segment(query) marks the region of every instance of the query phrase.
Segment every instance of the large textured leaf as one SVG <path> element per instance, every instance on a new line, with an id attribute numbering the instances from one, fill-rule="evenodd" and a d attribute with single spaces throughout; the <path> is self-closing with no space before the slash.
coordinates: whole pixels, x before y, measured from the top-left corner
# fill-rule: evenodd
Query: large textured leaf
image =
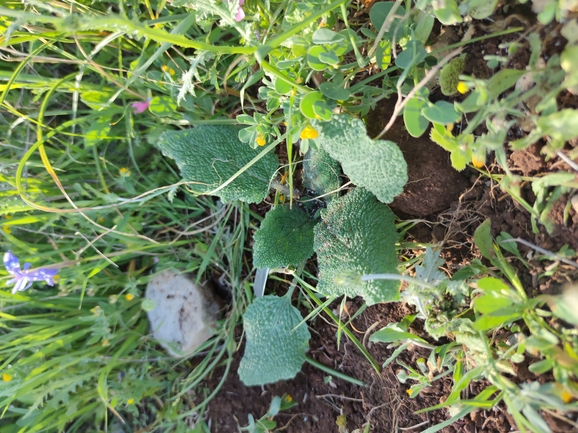
<path id="1" fill-rule="evenodd" d="M 254 266 L 258 268 L 277 268 L 291 265 L 295 266 L 313 255 L 313 231 L 314 223 L 305 212 L 296 207 L 291 209 L 287 206 L 277 206 L 276 208 L 268 212 L 259 229 L 254 236 L 255 241 L 253 255 Z"/>
<path id="2" fill-rule="evenodd" d="M 318 195 L 323 195 L 337 190 L 340 186 L 340 177 L 341 171 L 338 162 L 332 158 L 322 149 L 317 149 L 309 148 L 303 161 L 303 182 L 305 187 Z M 331 199 L 334 195 L 330 195 L 323 197 L 327 201 Z"/>
<path id="3" fill-rule="evenodd" d="M 310 335 L 305 324 L 301 324 L 302 317 L 297 309 L 290 304 L 290 299 L 286 297 L 264 296 L 255 300 L 246 310 L 243 319 L 246 336 L 246 348 L 238 370 L 241 381 L 247 386 L 262 385 L 292 378 L 299 372 L 305 359 L 305 353 L 308 347 Z"/>
<path id="4" fill-rule="evenodd" d="M 174 159 L 181 171 L 184 181 L 199 182 L 191 187 L 195 191 L 201 193 L 209 193 L 227 181 L 262 151 L 262 149 L 253 149 L 238 140 L 238 128 L 231 126 L 222 126 L 204 125 L 189 130 L 165 133 L 160 137 L 159 146 L 163 154 Z M 269 192 L 269 182 L 278 167 L 278 159 L 273 153 L 269 153 L 249 167 L 229 184 L 222 189 L 214 193 L 225 201 L 239 200 L 249 203 L 257 203 L 262 201 Z"/>
<path id="5" fill-rule="evenodd" d="M 314 248 L 318 256 L 319 278 L 318 290 L 322 293 L 329 295 L 363 296 L 369 305 L 381 302 L 399 300 L 399 282 L 388 280 L 376 280 L 361 282 L 350 281 L 346 284 L 336 284 L 335 279 L 343 279 L 343 275 L 360 274 L 396 273 L 397 257 L 394 247 L 398 235 L 394 224 L 394 216 L 389 207 L 379 202 L 368 190 L 357 188 L 343 197 L 331 201 L 326 210 L 321 212 L 322 221 L 315 228 L 315 239 Z"/>
<path id="6" fill-rule="evenodd" d="M 347 115 L 334 116 L 333 121 L 317 124 L 320 134 L 317 141 L 330 156 L 340 162 L 344 172 L 354 184 L 369 189 L 381 202 L 388 203 L 393 201 L 394 197 L 403 191 L 403 187 L 407 181 L 407 165 L 399 148 L 394 142 L 383 140 L 373 140 L 367 136 L 366 129 L 362 121 Z"/>

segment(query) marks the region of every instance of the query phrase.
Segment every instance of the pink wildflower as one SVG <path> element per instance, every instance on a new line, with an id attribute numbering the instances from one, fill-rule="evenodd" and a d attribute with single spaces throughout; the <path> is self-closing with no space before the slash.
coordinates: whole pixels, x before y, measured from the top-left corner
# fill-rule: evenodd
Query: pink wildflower
<path id="1" fill-rule="evenodd" d="M 135 102 L 130 105 L 133 109 L 133 113 L 135 114 L 139 114 L 147 110 L 150 105 L 151 101 L 150 99 L 149 99 L 145 101 Z"/>
<path id="2" fill-rule="evenodd" d="M 244 4 L 245 0 L 239 0 L 239 7 L 237 13 L 235 17 L 236 22 L 240 22 L 241 21 L 245 18 L 245 14 L 242 8 L 242 7 Z M 235 0 L 229 0 L 229 2 L 233 1 Z"/>
<path id="3" fill-rule="evenodd" d="M 235 19 L 238 22 L 242 21 L 245 17 L 245 14 L 243 8 L 242 10 L 243 3 L 244 5 L 244 0 L 239 0 L 239 6 Z"/>

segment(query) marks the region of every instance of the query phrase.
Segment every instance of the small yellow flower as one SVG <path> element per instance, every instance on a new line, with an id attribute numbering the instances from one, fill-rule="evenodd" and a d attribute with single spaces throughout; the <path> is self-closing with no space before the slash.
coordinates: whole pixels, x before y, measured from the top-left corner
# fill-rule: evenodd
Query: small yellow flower
<path id="1" fill-rule="evenodd" d="M 163 65 L 161 68 L 163 72 L 167 72 L 169 71 L 169 67 L 167 65 Z"/>
<path id="2" fill-rule="evenodd" d="M 468 92 L 469 91 L 469 87 L 468 86 L 465 82 L 461 81 L 456 85 L 457 90 L 460 94 L 464 94 Z"/>
<path id="3" fill-rule="evenodd" d="M 134 404 L 135 401 L 134 398 L 130 398 L 127 400 L 127 404 L 130 405 Z"/>
<path id="4" fill-rule="evenodd" d="M 309 125 L 307 125 L 300 133 L 300 138 L 303 139 L 313 139 L 317 138 L 319 134 L 318 131 Z"/>
<path id="5" fill-rule="evenodd" d="M 573 397 L 571 393 L 566 390 L 563 390 L 560 396 L 564 403 L 569 403 L 572 399 Z"/>
<path id="6" fill-rule="evenodd" d="M 485 156 L 483 155 L 473 155 L 472 157 L 472 161 L 473 165 L 477 168 L 481 168 L 484 167 L 485 163 Z"/>
<path id="7" fill-rule="evenodd" d="M 5 382 L 9 382 L 13 379 L 13 375 L 11 375 L 7 373 L 3 373 L 3 381 Z"/>
<path id="8" fill-rule="evenodd" d="M 259 146 L 264 146 L 266 144 L 266 140 L 264 136 L 261 134 L 257 137 L 256 142 Z"/>
<path id="9" fill-rule="evenodd" d="M 279 197 L 279 201 L 282 203 L 286 202 L 285 201 L 285 196 L 282 194 L 280 194 Z"/>
<path id="10" fill-rule="evenodd" d="M 125 177 L 129 177 L 131 176 L 131 172 L 128 168 L 124 167 L 121 167 L 119 170 L 119 172 L 120 176 Z"/>
<path id="11" fill-rule="evenodd" d="M 2 229 L 6 234 L 11 234 L 12 232 L 11 228 L 8 226 L 3 226 Z"/>
<path id="12" fill-rule="evenodd" d="M 103 340 L 102 345 L 104 347 L 110 346 L 110 341 L 108 339 L 104 339 L 106 340 Z"/>
<path id="13" fill-rule="evenodd" d="M 133 295 L 129 293 L 130 294 L 126 294 L 125 297 L 125 299 L 128 301 L 132 301 L 130 300 L 134 299 L 134 295 Z"/>
<path id="14" fill-rule="evenodd" d="M 174 69 L 170 68 L 169 70 L 169 74 L 172 76 L 174 76 L 176 72 L 175 71 Z"/>
<path id="15" fill-rule="evenodd" d="M 285 398 L 286 401 L 288 402 L 292 402 L 293 400 L 291 396 L 289 395 L 288 394 Z"/>

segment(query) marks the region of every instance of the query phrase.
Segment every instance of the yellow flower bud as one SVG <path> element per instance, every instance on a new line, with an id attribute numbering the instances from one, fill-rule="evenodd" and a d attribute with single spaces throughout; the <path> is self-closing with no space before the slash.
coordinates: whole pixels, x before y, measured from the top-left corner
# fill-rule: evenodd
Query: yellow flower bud
<path id="1" fill-rule="evenodd" d="M 134 295 L 133 295 L 129 293 L 130 294 L 126 294 L 125 297 L 125 299 L 128 301 L 132 301 L 130 300 L 134 299 Z"/>
<path id="2" fill-rule="evenodd" d="M 127 400 L 127 404 L 130 405 L 134 404 L 135 401 L 134 398 L 130 398 Z"/>
<path id="3" fill-rule="evenodd" d="M 472 161 L 473 165 L 477 168 L 482 168 L 485 164 L 485 155 L 473 155 L 472 157 Z"/>
<path id="4" fill-rule="evenodd" d="M 3 381 L 5 382 L 9 382 L 13 379 L 13 375 L 11 375 L 7 373 L 3 373 Z"/>
<path id="5" fill-rule="evenodd" d="M 468 92 L 469 91 L 469 87 L 468 86 L 465 82 L 461 81 L 457 84 L 457 90 L 460 94 L 464 94 Z"/>
<path id="6" fill-rule="evenodd" d="M 256 140 L 256 143 L 260 146 L 264 146 L 266 144 L 266 140 L 264 136 L 263 135 L 259 135 Z"/>
<path id="7" fill-rule="evenodd" d="M 307 125 L 300 133 L 300 138 L 303 139 L 313 139 L 317 138 L 319 134 L 318 131 L 309 125 Z"/>

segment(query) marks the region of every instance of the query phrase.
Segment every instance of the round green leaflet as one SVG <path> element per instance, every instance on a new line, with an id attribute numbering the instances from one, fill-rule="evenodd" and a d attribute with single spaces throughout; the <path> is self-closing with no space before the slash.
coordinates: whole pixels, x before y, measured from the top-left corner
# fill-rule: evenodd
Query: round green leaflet
<path id="1" fill-rule="evenodd" d="M 150 112 L 154 115 L 158 117 L 165 117 L 169 116 L 174 113 L 177 109 L 177 105 L 170 97 L 166 96 L 155 96 L 151 101 L 149 108 Z"/>
<path id="2" fill-rule="evenodd" d="M 322 71 L 328 68 L 328 64 L 320 60 L 319 56 L 327 52 L 324 46 L 311 46 L 307 52 L 306 59 L 309 66 L 312 69 L 316 71 Z"/>
<path id="3" fill-rule="evenodd" d="M 421 113 L 425 118 L 434 123 L 445 125 L 454 123 L 460 120 L 461 114 L 456 111 L 453 104 L 446 101 L 438 101 L 434 104 L 429 103 L 427 107 L 423 108 Z"/>
<path id="4" fill-rule="evenodd" d="M 324 82 L 319 86 L 319 90 L 328 98 L 340 101 L 348 100 L 351 94 L 350 91 L 330 82 Z"/>
<path id="5" fill-rule="evenodd" d="M 275 79 L 274 87 L 276 92 L 282 95 L 289 94 L 293 87 L 288 83 L 279 78 Z"/>
<path id="6" fill-rule="evenodd" d="M 314 91 L 304 96 L 300 103 L 300 110 L 304 116 L 310 119 L 314 119 L 321 118 L 325 119 L 327 117 L 326 113 L 327 111 L 332 112 L 328 106 L 322 93 L 318 91 Z"/>
<path id="7" fill-rule="evenodd" d="M 409 100 L 404 108 L 403 115 L 404 123 L 410 135 L 417 138 L 424 134 L 430 122 L 421 114 L 422 110 L 427 104 L 427 98 L 430 92 L 426 89 Z"/>
<path id="8" fill-rule="evenodd" d="M 331 44 L 343 42 L 345 38 L 343 35 L 326 28 L 320 28 L 314 32 L 312 38 L 312 42 L 317 45 Z"/>

